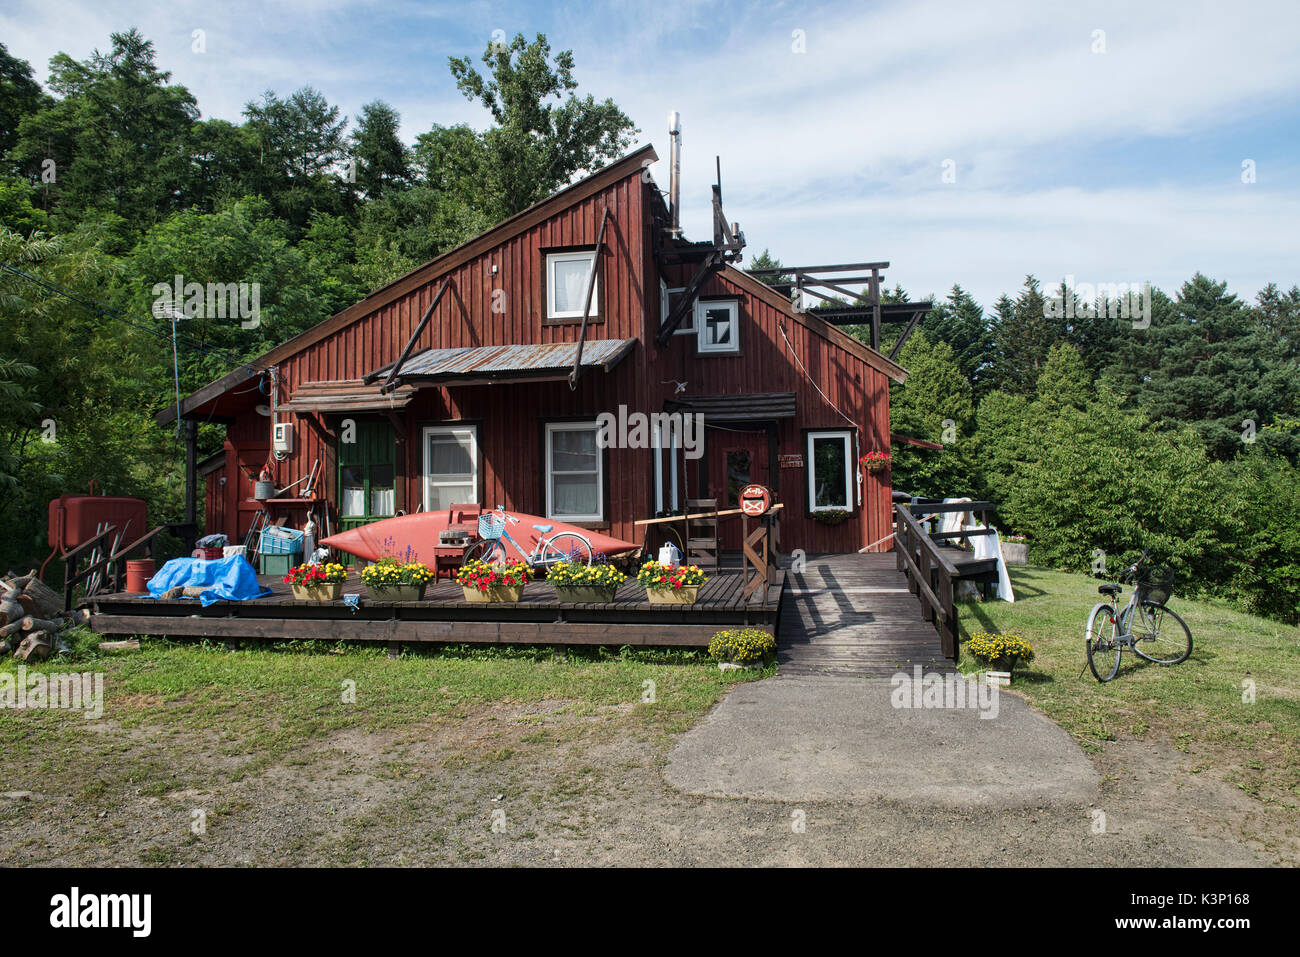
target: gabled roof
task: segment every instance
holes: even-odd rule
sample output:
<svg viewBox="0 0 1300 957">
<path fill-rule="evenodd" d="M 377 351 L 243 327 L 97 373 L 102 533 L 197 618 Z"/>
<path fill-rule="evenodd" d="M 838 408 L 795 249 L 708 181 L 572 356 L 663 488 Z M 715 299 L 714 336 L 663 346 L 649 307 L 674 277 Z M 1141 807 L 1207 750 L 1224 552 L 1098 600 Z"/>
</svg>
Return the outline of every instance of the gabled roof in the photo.
<svg viewBox="0 0 1300 957">
<path fill-rule="evenodd" d="M 467 241 L 369 294 L 363 299 L 279 345 L 244 366 L 198 390 L 182 402 L 182 415 L 222 394 L 226 390 L 251 378 L 259 371 L 277 364 L 389 304 L 546 220 L 560 210 L 586 199 L 631 175 L 641 175 L 648 163 L 657 161 L 658 156 L 652 145 L 647 145 L 499 223 Z M 154 418 L 161 425 L 176 419 L 176 405 L 170 405 Z"/>
</svg>

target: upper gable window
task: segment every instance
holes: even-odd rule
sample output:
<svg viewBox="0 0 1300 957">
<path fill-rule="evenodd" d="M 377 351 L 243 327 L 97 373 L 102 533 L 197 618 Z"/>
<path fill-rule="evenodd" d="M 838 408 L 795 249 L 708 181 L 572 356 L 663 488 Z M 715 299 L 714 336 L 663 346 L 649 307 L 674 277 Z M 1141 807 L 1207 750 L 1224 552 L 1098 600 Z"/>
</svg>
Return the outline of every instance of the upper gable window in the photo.
<svg viewBox="0 0 1300 957">
<path fill-rule="evenodd" d="M 585 303 L 586 290 L 595 255 L 594 249 L 551 253 L 546 255 L 547 319 L 581 319 Z M 599 316 L 599 277 L 593 285 L 589 319 Z"/>
<path fill-rule="evenodd" d="M 697 351 L 701 354 L 736 354 L 740 353 L 739 330 L 739 304 L 737 300 L 705 300 L 694 303 L 694 326 L 698 334 Z"/>
<path fill-rule="evenodd" d="M 670 288 L 663 279 L 660 279 L 660 318 L 661 326 L 667 322 L 669 316 L 676 297 L 685 291 L 685 287 Z M 692 315 L 685 317 L 674 331 L 674 335 L 694 334 L 693 315 L 693 310 Z"/>
</svg>

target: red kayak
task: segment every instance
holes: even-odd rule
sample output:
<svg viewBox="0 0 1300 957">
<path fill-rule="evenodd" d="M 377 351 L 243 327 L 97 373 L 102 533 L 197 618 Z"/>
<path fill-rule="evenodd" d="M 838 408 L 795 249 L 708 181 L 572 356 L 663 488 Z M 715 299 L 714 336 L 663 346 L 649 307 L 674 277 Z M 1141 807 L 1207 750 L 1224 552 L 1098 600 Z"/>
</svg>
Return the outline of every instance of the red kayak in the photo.
<svg viewBox="0 0 1300 957">
<path fill-rule="evenodd" d="M 434 549 L 439 544 L 439 534 L 449 527 L 449 511 L 443 509 L 435 512 L 420 512 L 374 522 L 321 539 L 321 544 L 350 554 L 364 560 L 375 561 L 386 555 L 433 565 Z M 542 517 L 523 513 L 510 513 L 518 522 L 507 522 L 509 534 L 527 556 L 532 552 L 540 535 L 552 536 L 565 531 L 581 535 L 589 541 L 594 555 L 614 556 L 634 550 L 640 546 L 603 534 Z M 503 542 L 511 560 L 521 558 L 507 542 Z M 501 512 L 484 511 L 485 516 L 495 514 L 499 519 Z M 549 530 L 542 532 L 534 527 L 540 525 Z M 470 527 L 477 529 L 477 522 L 469 522 Z"/>
</svg>

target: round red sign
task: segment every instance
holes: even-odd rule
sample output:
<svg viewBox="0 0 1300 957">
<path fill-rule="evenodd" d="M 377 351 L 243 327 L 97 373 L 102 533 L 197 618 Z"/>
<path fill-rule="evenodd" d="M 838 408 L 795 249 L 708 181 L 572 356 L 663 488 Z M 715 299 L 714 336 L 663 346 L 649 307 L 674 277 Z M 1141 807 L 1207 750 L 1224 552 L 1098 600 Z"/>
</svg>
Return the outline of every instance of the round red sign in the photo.
<svg viewBox="0 0 1300 957">
<path fill-rule="evenodd" d="M 764 515 L 771 508 L 772 500 L 770 491 L 764 486 L 757 484 L 750 484 L 743 489 L 740 494 L 740 506 L 743 513 L 748 516 L 755 517 Z"/>
</svg>

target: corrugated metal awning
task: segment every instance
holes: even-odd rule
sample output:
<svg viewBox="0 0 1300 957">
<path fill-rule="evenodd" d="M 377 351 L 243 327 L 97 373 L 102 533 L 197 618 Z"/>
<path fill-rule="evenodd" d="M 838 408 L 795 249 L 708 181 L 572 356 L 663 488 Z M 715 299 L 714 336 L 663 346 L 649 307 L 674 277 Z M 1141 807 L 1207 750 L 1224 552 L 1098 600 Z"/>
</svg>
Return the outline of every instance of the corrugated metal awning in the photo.
<svg viewBox="0 0 1300 957">
<path fill-rule="evenodd" d="M 417 385 L 439 384 L 458 385 L 495 382 L 560 380 L 566 378 L 573 368 L 577 352 L 577 343 L 560 343 L 503 345 L 449 349 L 427 350 L 407 358 L 399 371 L 396 382 Z M 588 340 L 583 346 L 581 363 L 583 367 L 609 371 L 633 349 L 637 339 Z M 390 365 L 376 370 L 366 377 L 368 382 L 387 376 Z"/>
<path fill-rule="evenodd" d="M 416 390 L 409 386 L 396 388 L 391 394 L 381 394 L 377 384 L 367 384 L 361 379 L 301 383 L 295 390 L 291 399 L 279 405 L 279 410 L 299 413 L 314 412 L 370 412 L 402 409 L 411 402 Z"/>
<path fill-rule="evenodd" d="M 707 419 L 730 421 L 762 421 L 794 417 L 796 413 L 796 397 L 794 393 L 762 393 L 706 396 L 686 396 L 668 399 L 665 403 L 666 410 L 672 412 L 678 411 L 704 414 Z"/>
</svg>

